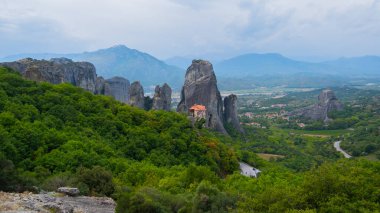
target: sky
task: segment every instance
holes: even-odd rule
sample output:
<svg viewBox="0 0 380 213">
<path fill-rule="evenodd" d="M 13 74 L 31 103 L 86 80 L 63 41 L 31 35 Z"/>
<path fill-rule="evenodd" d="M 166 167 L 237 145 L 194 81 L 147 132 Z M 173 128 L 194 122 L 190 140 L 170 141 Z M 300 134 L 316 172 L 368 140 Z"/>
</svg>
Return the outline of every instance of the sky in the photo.
<svg viewBox="0 0 380 213">
<path fill-rule="evenodd" d="M 366 55 L 380 55 L 380 0 L 192 0 L 36 0 L 0 0 L 0 57 L 21 53 L 71 53 L 96 50 L 120 44 L 149 53 L 161 59 L 177 56 L 205 56 L 226 58 L 245 53 L 263 53 L 274 52 L 298 59 L 311 60 L 321 60 L 333 58 Z"/>
</svg>

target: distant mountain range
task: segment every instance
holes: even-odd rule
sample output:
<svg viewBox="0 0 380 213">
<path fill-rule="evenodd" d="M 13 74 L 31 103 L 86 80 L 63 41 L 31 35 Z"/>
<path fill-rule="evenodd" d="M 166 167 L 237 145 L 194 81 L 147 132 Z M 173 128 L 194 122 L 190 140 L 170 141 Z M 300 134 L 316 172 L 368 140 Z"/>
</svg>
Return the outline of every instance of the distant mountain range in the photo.
<svg viewBox="0 0 380 213">
<path fill-rule="evenodd" d="M 214 67 L 217 75 L 225 77 L 244 77 L 251 76 L 274 75 L 292 75 L 298 73 L 302 73 L 325 74 L 348 77 L 347 75 L 355 76 L 356 77 L 380 76 L 380 57 L 374 56 L 368 56 L 352 58 L 344 58 L 336 60 L 318 63 L 304 62 L 290 59 L 278 54 L 245 54 L 217 63 Z"/>
<path fill-rule="evenodd" d="M 97 51 L 72 54 L 56 54 L 52 53 L 36 54 L 20 54 L 7 57 L 0 59 L 0 62 L 13 61 L 28 57 L 36 59 L 47 59 L 61 57 L 69 58 L 75 61 L 85 61 L 93 63 L 95 66 L 98 74 L 106 78 L 117 76 L 125 77 L 132 82 L 138 80 L 146 87 L 150 87 L 159 84 L 167 83 L 174 89 L 178 89 L 182 86 L 185 73 L 183 69 L 170 65 L 146 53 L 141 52 L 137 50 L 129 48 L 123 45 L 118 45 L 110 48 L 97 50 Z"/>
<path fill-rule="evenodd" d="M 344 86 L 342 85 L 362 84 L 380 81 L 380 57 L 376 56 L 367 56 L 351 58 L 343 58 L 326 62 L 314 63 L 294 60 L 275 53 L 263 54 L 256 54 L 252 53 L 234 57 L 214 64 L 214 69 L 218 79 L 218 83 L 221 89 L 246 89 L 261 86 L 313 87 Z M 94 64 L 99 75 L 106 77 L 119 76 L 124 77 L 132 81 L 138 80 L 147 88 L 159 84 L 168 83 L 175 91 L 179 91 L 184 81 L 185 71 L 191 63 L 192 59 L 183 57 L 175 57 L 162 61 L 148 54 L 127 47 L 123 45 L 118 45 L 113 47 L 90 52 L 86 52 L 73 54 L 22 54 L 0 58 L 0 62 L 13 61 L 23 58 L 29 57 L 37 59 L 47 59 L 59 57 L 64 57 L 72 59 L 75 61 L 87 61 Z"/>
</svg>

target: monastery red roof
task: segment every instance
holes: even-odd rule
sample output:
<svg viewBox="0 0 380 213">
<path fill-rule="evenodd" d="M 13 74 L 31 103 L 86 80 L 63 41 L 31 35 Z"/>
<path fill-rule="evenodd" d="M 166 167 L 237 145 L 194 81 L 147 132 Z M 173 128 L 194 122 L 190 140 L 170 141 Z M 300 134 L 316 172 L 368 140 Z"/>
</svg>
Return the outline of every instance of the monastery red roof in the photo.
<svg viewBox="0 0 380 213">
<path fill-rule="evenodd" d="M 202 105 L 198 105 L 197 104 L 193 105 L 190 109 L 190 110 L 199 111 L 205 111 L 206 109 L 206 107 Z"/>
</svg>

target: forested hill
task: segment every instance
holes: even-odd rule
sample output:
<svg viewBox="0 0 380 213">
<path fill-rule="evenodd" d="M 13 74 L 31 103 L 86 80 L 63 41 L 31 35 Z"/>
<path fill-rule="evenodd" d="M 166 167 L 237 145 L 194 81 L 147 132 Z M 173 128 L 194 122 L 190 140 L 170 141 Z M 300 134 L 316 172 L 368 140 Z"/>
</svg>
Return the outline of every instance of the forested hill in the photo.
<svg viewBox="0 0 380 213">
<path fill-rule="evenodd" d="M 297 172 L 277 162 L 265 162 L 257 157 L 248 146 L 252 143 L 217 135 L 204 129 L 194 129 L 186 117 L 178 113 L 159 111 L 144 111 L 118 102 L 109 97 L 95 95 L 68 84 L 53 85 L 48 83 L 38 83 L 25 80 L 17 73 L 0 67 L 0 191 L 52 191 L 61 186 L 78 187 L 82 195 L 109 196 L 117 201 L 116 212 L 377 212 L 380 208 L 380 163 L 363 160 L 354 160 L 325 161 L 322 156 L 317 155 L 318 165 L 309 171 Z M 238 157 L 246 162 L 258 166 L 262 172 L 258 179 L 242 176 L 238 170 Z M 269 146 L 277 143 L 271 135 L 256 133 L 258 142 L 268 141 Z M 289 154 L 296 158 L 300 164 L 304 164 L 304 156 L 294 152 Z M 284 136 L 280 143 L 287 143 Z M 0 197 L 0 211 L 3 206 Z M 224 144 L 229 144 L 234 150 Z"/>
<path fill-rule="evenodd" d="M 0 67 L 0 157 L 2 162 L 6 161 L 20 171 L 18 175 L 31 175 L 41 183 L 29 183 L 21 181 L 14 183 L 12 179 L 5 185 L 1 184 L 0 190 L 20 190 L 33 184 L 43 184 L 46 175 L 51 176 L 64 172 L 75 173 L 79 167 L 91 168 L 95 166 L 100 166 L 116 175 L 120 174 L 126 170 L 131 161 L 144 161 L 148 165 L 162 166 L 187 165 L 191 164 L 208 166 L 213 171 L 222 176 L 237 170 L 238 164 L 234 153 L 214 139 L 203 137 L 197 134 L 185 116 L 173 112 L 153 111 L 147 112 L 118 102 L 106 96 L 97 96 L 68 84 L 53 85 L 46 83 L 37 83 L 22 79 L 20 75 Z"/>
</svg>

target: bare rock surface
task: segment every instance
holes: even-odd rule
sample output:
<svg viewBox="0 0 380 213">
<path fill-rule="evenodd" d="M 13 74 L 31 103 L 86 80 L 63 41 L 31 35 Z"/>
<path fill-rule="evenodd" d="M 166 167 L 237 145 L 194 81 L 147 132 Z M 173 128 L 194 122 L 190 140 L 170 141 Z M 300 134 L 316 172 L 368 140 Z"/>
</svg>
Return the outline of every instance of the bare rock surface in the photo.
<svg viewBox="0 0 380 213">
<path fill-rule="evenodd" d="M 132 83 L 130 87 L 130 95 L 129 104 L 132 106 L 138 107 L 142 109 L 144 109 L 144 91 L 142 86 L 139 81 L 136 81 Z"/>
<path fill-rule="evenodd" d="M 104 95 L 111 96 L 115 98 L 117 100 L 124 103 L 128 103 L 130 96 L 129 92 L 130 88 L 130 82 L 126 79 L 122 77 L 113 77 L 113 78 L 105 80 L 104 85 Z"/>
<path fill-rule="evenodd" d="M 26 78 L 35 81 L 40 82 L 42 81 L 54 84 L 69 83 L 87 90 L 95 94 L 100 94 L 114 97 L 117 100 L 124 103 L 128 103 L 130 95 L 129 93 L 130 83 L 127 79 L 120 77 L 115 77 L 106 80 L 102 77 L 97 77 L 95 68 L 93 64 L 86 62 L 75 62 L 70 59 L 64 58 L 53 58 L 49 60 L 37 60 L 28 58 L 17 61 L 0 63 L 0 66 L 3 66 L 11 68 L 21 73 Z"/>
<path fill-rule="evenodd" d="M 244 131 L 240 124 L 240 122 L 238 118 L 238 116 L 237 109 L 238 111 L 237 104 L 237 96 L 233 94 L 230 95 L 224 98 L 224 122 L 231 125 L 234 128 L 240 132 L 243 133 Z"/>
<path fill-rule="evenodd" d="M 76 196 L 80 194 L 80 192 L 78 188 L 65 187 L 61 187 L 57 189 L 57 192 L 65 194 L 71 196 Z"/>
<path fill-rule="evenodd" d="M 105 90 L 105 80 L 104 78 L 100 76 L 99 78 L 98 76 L 95 82 L 95 94 L 104 94 Z"/>
<path fill-rule="evenodd" d="M 0 192 L 0 212 L 10 212 L 47 213 L 53 212 L 66 213 L 111 213 L 115 212 L 115 208 L 116 204 L 111 198 L 103 197 L 84 197 L 86 196 L 71 197 L 65 196 L 62 194 L 52 192 L 45 194 L 19 193 L 10 193 Z"/>
<path fill-rule="evenodd" d="M 53 58 L 49 60 L 37 60 L 28 58 L 13 62 L 0 63 L 0 66 L 3 66 L 11 68 L 21 73 L 25 77 L 31 80 L 38 81 L 38 82 L 42 81 L 49 82 L 54 84 L 65 83 L 70 83 L 76 86 L 80 87 L 89 91 L 95 93 L 96 81 L 96 71 L 94 65 L 90 63 L 86 62 L 74 62 L 70 59 L 64 58 Z"/>
<path fill-rule="evenodd" d="M 177 109 L 178 112 L 188 113 L 189 108 L 195 104 L 200 104 L 206 106 L 206 127 L 213 129 L 222 133 L 227 133 L 223 125 L 223 105 L 222 98 L 218 89 L 217 84 L 217 80 L 211 63 L 207 61 L 201 60 L 193 60 L 192 63 L 186 72 L 184 85 L 181 92 L 181 99 Z"/>
<path fill-rule="evenodd" d="M 171 99 L 172 91 L 169 85 L 165 83 L 161 88 L 158 84 L 155 89 L 155 93 L 153 99 L 153 104 L 152 109 L 157 110 L 163 110 L 170 111 L 171 105 Z"/>
</svg>

